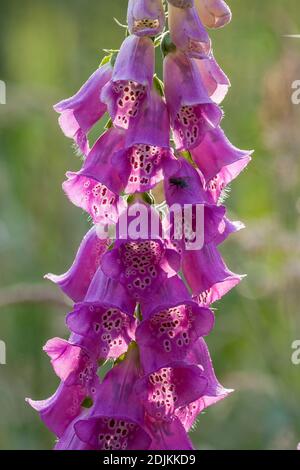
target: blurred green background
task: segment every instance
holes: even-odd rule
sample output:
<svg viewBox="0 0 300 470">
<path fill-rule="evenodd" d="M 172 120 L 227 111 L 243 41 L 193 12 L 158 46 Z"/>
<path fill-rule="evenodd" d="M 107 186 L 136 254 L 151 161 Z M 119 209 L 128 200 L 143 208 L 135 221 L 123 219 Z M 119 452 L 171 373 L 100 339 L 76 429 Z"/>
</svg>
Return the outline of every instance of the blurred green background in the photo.
<svg viewBox="0 0 300 470">
<path fill-rule="evenodd" d="M 230 27 L 212 33 L 215 56 L 231 79 L 232 88 L 224 103 L 226 115 L 223 125 L 233 143 L 242 148 L 254 148 L 256 152 L 252 164 L 233 185 L 227 202 L 231 217 L 242 219 L 247 225 L 245 232 L 234 235 L 223 247 L 224 256 L 232 271 L 249 274 L 244 283 L 218 304 L 216 328 L 208 340 L 217 373 L 223 384 L 236 389 L 234 395 L 203 414 L 192 437 L 198 449 L 295 449 L 300 439 L 300 367 L 291 363 L 291 343 L 300 337 L 300 158 L 300 107 L 291 104 L 291 83 L 300 79 L 300 39 L 284 38 L 284 34 L 300 33 L 300 0 L 230 0 L 234 16 Z M 49 337 L 67 335 L 63 317 L 69 308 L 55 287 L 42 280 L 45 272 L 63 273 L 71 262 L 78 245 L 89 224 L 86 216 L 68 202 L 61 189 L 65 171 L 79 169 L 80 161 L 73 153 L 70 142 L 60 132 L 52 105 L 75 92 L 99 64 L 103 48 L 118 48 L 125 32 L 113 22 L 113 16 L 124 22 L 127 3 L 123 0 L 104 1 L 94 0 L 2 0 L 0 19 L 0 79 L 7 83 L 7 105 L 0 105 L 0 338 L 7 344 L 7 365 L 0 366 L 0 449 L 44 449 L 53 447 L 54 438 L 45 428 L 37 415 L 24 401 L 25 396 L 41 399 L 52 395 L 58 382 L 41 348 Z"/>
</svg>

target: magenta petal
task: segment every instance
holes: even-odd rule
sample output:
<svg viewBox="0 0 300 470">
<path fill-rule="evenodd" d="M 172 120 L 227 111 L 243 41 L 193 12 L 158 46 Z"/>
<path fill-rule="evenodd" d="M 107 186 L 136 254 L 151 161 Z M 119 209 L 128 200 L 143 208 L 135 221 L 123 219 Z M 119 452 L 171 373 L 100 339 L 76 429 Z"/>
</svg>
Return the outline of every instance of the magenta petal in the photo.
<svg viewBox="0 0 300 470">
<path fill-rule="evenodd" d="M 138 352 L 137 348 L 134 346 L 129 349 L 125 359 L 113 368 L 105 377 L 98 389 L 97 399 L 87 419 L 74 424 L 76 433 L 81 440 L 88 443 L 93 448 L 105 450 L 130 450 L 145 449 L 149 448 L 151 440 L 147 433 L 143 430 L 144 416 L 144 410 L 141 403 L 137 399 L 134 388 L 140 374 Z"/>
<path fill-rule="evenodd" d="M 55 372 L 61 380 L 66 381 L 74 369 L 78 368 L 79 363 L 81 354 L 81 348 L 77 346 L 71 344 L 67 341 L 60 338 L 54 338 L 47 342 L 43 349 L 48 355 L 51 359 L 51 363 Z"/>
<path fill-rule="evenodd" d="M 84 302 L 76 305 L 73 311 L 67 316 L 67 325 L 74 333 L 87 337 L 92 341 L 98 345 L 99 355 L 100 359 L 117 358 L 126 352 L 129 344 L 134 338 L 136 325 L 136 321 L 133 316 L 135 308 L 135 303 L 131 300 L 123 286 L 112 279 L 106 277 L 100 268 L 92 282 Z"/>
<path fill-rule="evenodd" d="M 67 451 L 74 450 L 93 450 L 93 448 L 86 443 L 80 440 L 76 434 L 75 431 L 74 425 L 78 420 L 83 418 L 83 414 L 81 414 L 79 418 L 77 418 L 73 421 L 71 423 L 65 431 L 64 433 L 56 444 L 54 450 L 58 451 L 69 450 Z"/>
<path fill-rule="evenodd" d="M 232 17 L 231 11 L 229 7 L 224 0 L 202 0 L 195 3 L 198 10 L 199 15 L 204 25 L 210 28 L 220 28 L 224 26 L 230 22 Z"/>
<path fill-rule="evenodd" d="M 67 179 L 63 184 L 63 189 L 70 200 L 73 204 L 89 213 L 95 223 L 104 223 L 104 224 L 116 222 L 120 214 L 126 206 L 124 200 L 117 194 L 113 192 L 103 184 L 84 175 L 77 173 L 68 172 L 66 175 Z"/>
<path fill-rule="evenodd" d="M 241 230 L 245 228 L 245 226 L 242 222 L 238 221 L 231 221 L 226 217 L 224 217 L 223 221 L 224 223 L 222 229 L 214 240 L 214 244 L 218 245 L 222 243 L 232 234 Z"/>
<path fill-rule="evenodd" d="M 25 400 L 37 411 L 38 411 L 42 420 L 45 424 L 56 436 L 61 437 L 69 425 L 81 412 L 81 404 L 86 396 L 85 390 L 79 385 L 67 386 L 62 382 L 55 394 L 47 400 L 40 401 L 36 401 L 29 399 Z"/>
<path fill-rule="evenodd" d="M 135 335 L 136 320 L 119 310 L 108 305 L 106 306 L 101 302 L 89 304 L 85 302 L 76 305 L 74 310 L 67 316 L 67 324 L 71 331 L 83 336 L 87 336 L 98 343 L 99 351 L 99 359 L 104 360 L 110 358 L 116 359 L 126 352 L 129 345 L 134 339 Z"/>
<path fill-rule="evenodd" d="M 162 98 L 154 91 L 150 95 L 150 97 L 142 112 L 135 118 L 135 124 L 129 128 L 126 134 L 126 148 L 114 155 L 113 160 L 113 164 L 120 177 L 125 188 L 125 192 L 131 194 L 137 192 L 145 192 L 150 190 L 163 179 L 164 175 L 177 170 L 178 164 L 169 146 L 170 128 L 169 118 L 166 105 Z"/>
<path fill-rule="evenodd" d="M 201 338 L 196 342 L 187 359 L 192 364 L 199 364 L 203 369 L 203 375 L 207 378 L 208 386 L 203 396 L 194 402 L 180 409 L 176 413 L 187 431 L 189 431 L 194 424 L 198 415 L 205 409 L 213 405 L 227 397 L 234 390 L 226 389 L 218 382 L 215 374 L 211 358 L 205 341 Z"/>
<path fill-rule="evenodd" d="M 193 159 L 204 176 L 208 184 L 208 188 L 215 200 L 217 201 L 222 191 L 232 180 L 238 176 L 243 169 L 247 166 L 251 159 L 251 151 L 242 151 L 233 146 L 227 138 L 221 128 L 208 132 L 203 140 L 198 147 L 192 149 L 191 154 Z"/>
<path fill-rule="evenodd" d="M 169 139 L 170 137 L 170 122 L 166 104 L 163 98 L 153 89 L 149 94 L 147 101 L 144 106 L 141 113 L 137 115 L 134 126 L 130 126 L 126 134 L 126 147 L 131 147 L 140 144 L 145 144 L 162 148 L 169 149 L 170 145 Z"/>
<path fill-rule="evenodd" d="M 171 421 L 150 421 L 150 417 L 149 422 L 147 429 L 151 436 L 152 440 L 150 450 L 193 450 L 192 444 L 184 428 L 178 418 L 175 418 Z"/>
<path fill-rule="evenodd" d="M 79 421 L 75 424 L 75 429 L 77 436 L 95 450 L 145 450 L 149 449 L 151 439 L 148 433 L 138 424 L 126 416 L 100 415 L 99 416 Z"/>
<path fill-rule="evenodd" d="M 166 247 L 162 240 L 157 238 L 155 239 L 120 240 L 116 243 L 114 248 L 103 257 L 102 264 L 102 269 L 105 275 L 117 280 L 123 284 L 134 300 L 138 300 L 153 296 L 155 292 L 169 277 L 174 276 L 176 272 L 176 268 L 179 268 L 179 255 L 174 251 L 174 256 Z"/>
<path fill-rule="evenodd" d="M 139 36 L 150 36 L 154 37 L 163 31 L 165 23 L 165 16 L 163 7 L 162 0 L 129 0 L 128 7 L 128 11 L 127 18 L 128 26 L 130 33 Z"/>
<path fill-rule="evenodd" d="M 242 276 L 233 273 L 228 270 L 214 243 L 204 246 L 202 250 L 196 251 L 186 251 L 183 255 L 182 267 L 184 275 L 194 296 L 196 296 L 200 305 L 209 305 L 218 300 L 234 287 L 241 282 Z"/>
<path fill-rule="evenodd" d="M 87 139 L 87 134 L 96 122 L 103 116 L 106 111 L 106 105 L 99 100 L 100 93 L 105 84 L 111 79 L 112 71 L 110 64 L 106 64 L 98 69 L 89 79 L 76 95 L 66 100 L 62 101 L 54 106 L 55 111 L 61 114 L 59 121 L 61 127 L 65 135 L 73 139 L 85 156 L 89 150 L 89 145 Z"/>
<path fill-rule="evenodd" d="M 152 84 L 154 72 L 154 46 L 152 40 L 147 37 L 140 38 L 131 34 L 123 43 L 116 60 L 112 79 L 103 89 L 101 95 L 102 101 L 106 103 L 115 127 L 128 129 L 130 124 L 138 115 L 147 95 L 152 88 Z"/>
<path fill-rule="evenodd" d="M 93 147 L 84 162 L 82 169 L 77 174 L 90 179 L 91 183 L 98 182 L 104 185 L 113 192 L 118 193 L 122 190 L 120 179 L 118 174 L 112 163 L 112 158 L 114 154 L 124 148 L 125 140 L 123 131 L 115 128 L 111 128 L 102 134 Z"/>
<path fill-rule="evenodd" d="M 180 360 L 184 359 L 192 344 L 201 336 L 208 334 L 213 326 L 214 320 L 213 314 L 210 310 L 200 307 L 197 310 L 197 304 L 192 302 L 186 302 L 168 309 L 162 310 L 157 310 L 150 319 L 143 321 L 137 329 L 136 334 L 136 339 L 140 348 L 141 360 L 145 371 L 150 372 L 164 366 L 174 360 Z"/>
<path fill-rule="evenodd" d="M 183 206 L 185 204 L 210 204 L 215 203 L 210 193 L 205 186 L 205 181 L 201 172 L 190 164 L 183 158 L 178 158 L 179 166 L 175 172 L 165 179 L 164 184 L 165 195 L 167 204 L 171 206 L 174 204 L 179 204 Z"/>
<path fill-rule="evenodd" d="M 150 145 L 140 144 L 125 150 L 114 155 L 113 163 L 120 175 L 125 193 L 130 194 L 147 192 L 154 188 L 160 181 L 162 181 L 165 175 L 176 170 L 178 164 L 176 159 L 170 150 Z"/>
<path fill-rule="evenodd" d="M 136 385 L 135 390 L 139 398 L 143 403 L 148 414 L 157 420 L 161 420 L 173 416 L 176 410 L 193 402 L 203 396 L 207 388 L 207 379 L 203 374 L 201 368 L 191 365 L 190 366 L 183 362 L 175 362 L 166 367 L 155 371 L 138 381 Z"/>
<path fill-rule="evenodd" d="M 186 53 L 189 57 L 201 59 L 205 57 L 210 53 L 211 47 L 211 42 L 208 33 L 201 22 L 196 10 L 194 7 L 184 9 L 175 7 L 170 5 L 168 10 L 169 14 L 168 19 L 170 32 L 172 41 L 176 46 L 177 48 Z"/>
<path fill-rule="evenodd" d="M 130 316 L 133 316 L 135 308 L 135 303 L 128 294 L 124 287 L 117 282 L 111 278 L 106 276 L 101 268 L 99 268 L 95 275 L 84 300 L 87 303 L 97 303 L 100 301 L 105 305 L 109 305 L 120 310 Z"/>
<path fill-rule="evenodd" d="M 212 55 L 202 60 L 198 60 L 196 63 L 198 67 L 204 84 L 210 97 L 215 103 L 220 104 L 225 97 L 231 84 L 227 76 L 222 70 Z"/>
<path fill-rule="evenodd" d="M 181 52 L 169 53 L 164 60 L 164 71 L 165 93 L 174 134 L 175 145 L 178 150 L 197 147 L 203 139 L 208 131 L 218 126 L 223 116 L 221 109 L 211 100 L 202 81 L 200 72 L 197 66 L 196 61 L 187 57 Z"/>
<path fill-rule="evenodd" d="M 58 276 L 53 274 L 47 274 L 45 277 L 58 285 L 66 295 L 68 295 L 73 301 L 78 302 L 83 300 L 89 287 L 91 281 L 101 262 L 102 257 L 108 248 L 109 243 L 109 239 L 101 239 L 98 237 L 96 227 L 92 227 L 82 240 L 74 262 L 69 270 L 64 274 Z"/>
</svg>

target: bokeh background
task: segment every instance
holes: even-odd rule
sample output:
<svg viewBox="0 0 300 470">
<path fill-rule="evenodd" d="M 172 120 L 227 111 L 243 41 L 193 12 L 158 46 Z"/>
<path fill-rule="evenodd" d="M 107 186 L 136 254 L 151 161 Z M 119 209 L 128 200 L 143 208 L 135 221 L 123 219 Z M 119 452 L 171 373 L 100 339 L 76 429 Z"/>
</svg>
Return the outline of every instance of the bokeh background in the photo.
<svg viewBox="0 0 300 470">
<path fill-rule="evenodd" d="M 232 24 L 223 30 L 212 32 L 215 56 L 231 79 L 232 88 L 224 103 L 226 115 L 223 125 L 233 143 L 242 148 L 255 148 L 253 163 L 232 186 L 227 202 L 232 218 L 241 219 L 247 224 L 247 230 L 234 236 L 223 246 L 223 254 L 231 269 L 249 275 L 246 280 L 217 305 L 216 328 L 208 340 L 217 373 L 223 384 L 237 390 L 232 396 L 202 415 L 192 437 L 198 449 L 295 449 L 300 439 L 300 367 L 291 363 L 291 343 L 300 337 L 300 158 L 300 107 L 291 104 L 291 83 L 300 79 L 300 39 L 284 38 L 284 34 L 300 33 L 300 0 L 229 0 L 234 16 Z M 23 400 L 27 396 L 39 399 L 51 396 L 58 382 L 41 348 L 49 337 L 67 335 L 63 317 L 70 308 L 55 287 L 42 280 L 45 272 L 62 273 L 70 265 L 79 243 L 89 224 L 86 216 L 68 202 L 61 189 L 65 171 L 79 169 L 80 161 L 73 153 L 70 142 L 60 132 L 52 104 L 74 93 L 100 63 L 103 48 L 118 48 L 125 32 L 114 23 L 112 16 L 125 21 L 126 0 L 101 1 L 97 0 L 1 0 L 0 29 L 0 79 L 7 83 L 7 105 L 0 105 L 0 338 L 7 344 L 7 365 L 0 366 L 0 449 L 47 449 L 53 446 L 54 438 L 45 428 L 37 415 Z"/>
</svg>

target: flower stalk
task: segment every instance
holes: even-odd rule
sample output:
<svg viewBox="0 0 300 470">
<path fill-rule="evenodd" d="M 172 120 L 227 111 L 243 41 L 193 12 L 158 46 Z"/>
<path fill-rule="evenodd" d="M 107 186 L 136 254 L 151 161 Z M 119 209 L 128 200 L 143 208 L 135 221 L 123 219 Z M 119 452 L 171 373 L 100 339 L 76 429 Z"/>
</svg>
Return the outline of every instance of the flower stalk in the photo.
<svg viewBox="0 0 300 470">
<path fill-rule="evenodd" d="M 75 304 L 65 320 L 71 335 L 68 340 L 57 338 L 49 341 L 44 348 L 61 382 L 57 391 L 46 401 L 27 400 L 57 438 L 56 449 L 95 450 L 189 450 L 193 447 L 188 433 L 203 410 L 228 396 L 231 390 L 224 388 L 216 378 L 205 338 L 213 329 L 215 320 L 212 305 L 241 281 L 242 277 L 231 272 L 220 255 L 219 246 L 229 236 L 243 227 L 242 223 L 229 221 L 221 198 L 223 190 L 249 163 L 252 152 L 239 150 L 231 144 L 221 128 L 223 113 L 220 105 L 231 83 L 215 60 L 207 27 L 220 28 L 232 19 L 229 8 L 223 0 L 169 0 L 166 8 L 161 0 L 128 0 L 127 35 L 118 51 L 108 51 L 97 70 L 74 96 L 55 105 L 62 131 L 74 142 L 85 158 L 79 172 L 68 172 L 63 188 L 70 201 L 88 213 L 93 225 L 83 240 L 71 268 L 63 275 L 47 275 Z M 167 223 L 157 211 L 153 191 L 162 182 L 167 205 L 172 211 Z M 89 132 L 105 114 L 108 118 L 104 131 L 92 147 L 89 140 Z M 162 51 L 164 76 L 160 79 L 155 72 L 155 49 L 159 45 Z M 102 380 L 98 379 L 99 365 L 109 360 L 115 364 Z M 116 239 L 99 235 L 113 232 L 99 228 L 115 226 Z M 197 218 L 199 205 L 204 216 L 200 227 Z M 201 247 L 194 243 L 201 230 Z"/>
</svg>

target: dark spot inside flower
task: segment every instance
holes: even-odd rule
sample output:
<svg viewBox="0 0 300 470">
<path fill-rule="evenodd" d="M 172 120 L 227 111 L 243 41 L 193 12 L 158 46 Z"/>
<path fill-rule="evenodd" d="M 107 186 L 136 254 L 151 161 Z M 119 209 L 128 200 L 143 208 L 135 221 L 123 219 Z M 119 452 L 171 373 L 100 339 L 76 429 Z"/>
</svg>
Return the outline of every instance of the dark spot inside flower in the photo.
<svg viewBox="0 0 300 470">
<path fill-rule="evenodd" d="M 175 186 L 177 188 L 184 189 L 188 187 L 188 183 L 187 183 L 186 179 L 182 178 L 176 178 L 174 177 L 169 179 L 169 183 L 171 186 Z"/>
</svg>

